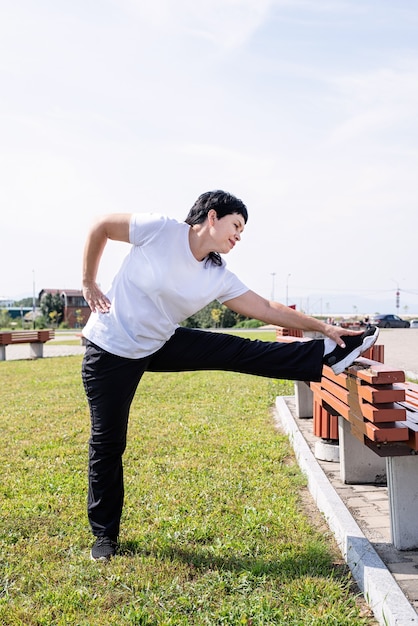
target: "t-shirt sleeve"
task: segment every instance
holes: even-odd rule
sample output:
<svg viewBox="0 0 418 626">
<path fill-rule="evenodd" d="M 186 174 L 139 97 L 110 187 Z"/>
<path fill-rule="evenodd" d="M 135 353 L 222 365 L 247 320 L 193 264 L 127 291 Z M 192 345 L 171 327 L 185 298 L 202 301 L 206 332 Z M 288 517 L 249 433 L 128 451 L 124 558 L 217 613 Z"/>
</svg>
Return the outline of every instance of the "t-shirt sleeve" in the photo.
<svg viewBox="0 0 418 626">
<path fill-rule="evenodd" d="M 240 296 L 249 291 L 249 288 L 232 272 L 226 269 L 225 271 L 224 282 L 222 292 L 217 298 L 221 304 L 229 300 Z"/>
<path fill-rule="evenodd" d="M 137 246 L 141 246 L 150 241 L 157 235 L 164 226 L 167 220 L 166 217 L 157 213 L 136 213 L 131 216 L 129 231 L 129 237 L 130 243 Z"/>
</svg>

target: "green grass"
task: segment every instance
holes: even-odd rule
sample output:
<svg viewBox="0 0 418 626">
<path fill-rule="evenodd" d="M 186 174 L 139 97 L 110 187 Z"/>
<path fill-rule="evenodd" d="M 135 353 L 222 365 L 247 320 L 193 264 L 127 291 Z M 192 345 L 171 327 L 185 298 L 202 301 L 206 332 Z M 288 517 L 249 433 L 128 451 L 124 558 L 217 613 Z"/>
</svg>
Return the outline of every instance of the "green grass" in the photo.
<svg viewBox="0 0 418 626">
<path fill-rule="evenodd" d="M 0 362 L 0 427 L 1 507 L 0 530 L 0 623 L 10 626 L 211 625 L 353 625 L 371 623 L 361 612 L 350 577 L 323 525 L 316 526 L 303 510 L 304 482 L 285 437 L 275 430 L 270 410 L 276 395 L 292 393 L 292 384 L 230 373 L 145 374 L 131 411 L 129 443 L 125 458 L 126 501 L 121 534 L 121 554 L 106 565 L 91 562 L 88 555 L 92 541 L 85 514 L 87 441 L 89 434 L 88 413 L 80 379 L 81 357 Z"/>
</svg>

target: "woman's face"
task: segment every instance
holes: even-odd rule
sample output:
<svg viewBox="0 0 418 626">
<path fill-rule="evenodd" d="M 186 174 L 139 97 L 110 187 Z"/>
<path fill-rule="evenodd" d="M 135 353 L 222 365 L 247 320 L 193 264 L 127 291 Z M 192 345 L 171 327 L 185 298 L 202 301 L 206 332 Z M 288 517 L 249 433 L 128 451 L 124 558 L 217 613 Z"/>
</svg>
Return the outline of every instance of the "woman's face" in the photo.
<svg viewBox="0 0 418 626">
<path fill-rule="evenodd" d="M 241 238 L 241 235 L 245 226 L 245 222 L 243 216 L 237 213 L 229 214 L 219 219 L 214 211 L 215 214 L 208 217 L 211 227 L 211 233 L 214 245 L 214 251 L 224 254 L 230 252 Z"/>
</svg>

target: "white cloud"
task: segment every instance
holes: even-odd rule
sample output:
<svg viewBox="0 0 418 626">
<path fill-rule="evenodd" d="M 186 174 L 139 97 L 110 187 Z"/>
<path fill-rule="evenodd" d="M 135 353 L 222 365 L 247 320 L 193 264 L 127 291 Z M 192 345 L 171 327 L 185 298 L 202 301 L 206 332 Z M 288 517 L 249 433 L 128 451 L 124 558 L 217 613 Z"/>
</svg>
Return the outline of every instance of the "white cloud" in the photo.
<svg viewBox="0 0 418 626">
<path fill-rule="evenodd" d="M 220 186 L 242 197 L 249 209 L 250 221 L 239 250 L 227 259 L 231 267 L 267 296 L 271 292 L 271 272 L 277 272 L 277 291 L 288 273 L 292 274 L 291 286 L 339 285 L 347 256 L 362 246 L 370 254 L 390 240 L 390 252 L 372 273 L 345 271 L 343 289 L 386 282 L 393 263 L 393 277 L 415 283 L 414 230 L 416 203 L 418 74 L 417 8 L 405 0 L 395 3 L 384 0 L 215 0 L 111 0 L 104 3 L 58 3 L 53 0 L 22 0 L 6 5 L 0 25 L 0 78 L 4 90 L 0 106 L 0 199 L 4 210 L 0 261 L 5 268 L 13 258 L 12 270 L 1 275 L 0 292 L 20 293 L 29 282 L 33 263 L 41 288 L 62 279 L 67 287 L 78 286 L 80 252 L 87 224 L 94 214 L 111 211 L 160 210 L 182 219 L 199 193 Z M 108 283 L 121 254 L 111 248 L 103 266 L 103 283 Z M 336 244 L 336 258 L 322 245 L 321 236 Z M 358 245 L 359 224 L 372 240 Z M 348 252 L 343 246 L 345 241 L 353 242 Z"/>
<path fill-rule="evenodd" d="M 200 40 L 209 42 L 220 48 L 228 49 L 240 46 L 250 39 L 252 35 L 265 20 L 271 7 L 275 4 L 274 0 L 198 0 L 178 0 L 174 2 L 170 0 L 114 0 L 114 4 L 135 16 L 139 23 L 144 22 L 150 27 L 166 35 L 170 34 L 178 38 L 191 36 Z"/>
</svg>

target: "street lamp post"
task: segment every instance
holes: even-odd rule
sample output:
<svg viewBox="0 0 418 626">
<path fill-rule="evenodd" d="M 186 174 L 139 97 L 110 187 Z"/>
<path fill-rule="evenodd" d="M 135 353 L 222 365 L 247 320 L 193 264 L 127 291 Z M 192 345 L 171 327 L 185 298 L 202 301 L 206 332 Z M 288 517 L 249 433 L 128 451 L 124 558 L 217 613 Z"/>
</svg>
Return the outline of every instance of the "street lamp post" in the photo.
<svg viewBox="0 0 418 626">
<path fill-rule="evenodd" d="M 36 307 L 35 285 L 35 270 L 32 270 L 32 328 L 35 329 L 35 325 Z"/>
<path fill-rule="evenodd" d="M 396 297 L 395 304 L 397 312 L 398 316 L 399 315 L 400 301 L 400 287 L 398 281 L 392 279 L 395 283 L 397 287 L 396 288 Z"/>
<path fill-rule="evenodd" d="M 291 275 L 290 272 L 287 276 L 286 283 L 286 306 L 288 306 L 288 295 L 289 283 L 289 279 Z"/>
<path fill-rule="evenodd" d="M 271 300 L 274 301 L 275 297 L 275 278 L 276 274 L 274 271 L 272 274 L 271 272 L 272 280 L 272 287 L 271 296 Z"/>
</svg>

